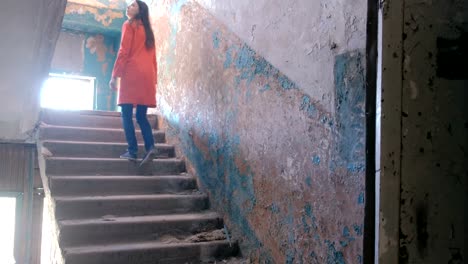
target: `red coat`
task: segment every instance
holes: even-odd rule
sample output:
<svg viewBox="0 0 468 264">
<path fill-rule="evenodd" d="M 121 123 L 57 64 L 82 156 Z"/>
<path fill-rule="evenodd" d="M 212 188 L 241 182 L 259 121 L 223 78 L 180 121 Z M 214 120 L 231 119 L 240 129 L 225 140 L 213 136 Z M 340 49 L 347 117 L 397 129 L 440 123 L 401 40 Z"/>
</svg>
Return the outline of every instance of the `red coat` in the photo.
<svg viewBox="0 0 468 264">
<path fill-rule="evenodd" d="M 143 24 L 139 21 L 126 21 L 123 25 L 121 43 L 113 70 L 112 77 L 120 77 L 120 87 L 118 101 L 119 105 L 124 104 L 145 105 L 149 107 L 156 107 L 157 64 L 155 53 L 155 48 L 147 49 L 145 45 L 146 36 Z"/>
</svg>

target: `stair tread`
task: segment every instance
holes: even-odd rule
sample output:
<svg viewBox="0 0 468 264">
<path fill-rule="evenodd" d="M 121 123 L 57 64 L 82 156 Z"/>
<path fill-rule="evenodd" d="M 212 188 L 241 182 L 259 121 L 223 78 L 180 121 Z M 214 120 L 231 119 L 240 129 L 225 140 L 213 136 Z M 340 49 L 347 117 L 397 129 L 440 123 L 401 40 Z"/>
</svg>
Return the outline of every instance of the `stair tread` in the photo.
<svg viewBox="0 0 468 264">
<path fill-rule="evenodd" d="M 145 176 L 133 174 L 125 175 L 70 175 L 48 174 L 48 177 L 64 177 L 62 178 L 71 177 L 103 177 L 101 178 L 108 177 L 140 177 L 153 178 L 151 177 L 157 178 L 162 177 L 160 178 L 169 177 L 187 176 L 194 177 L 184 172 L 179 173 L 181 174 L 176 174 L 156 175 L 143 175 Z"/>
<path fill-rule="evenodd" d="M 145 180 L 149 181 L 156 180 L 164 180 L 168 179 L 169 180 L 173 179 L 174 180 L 185 179 L 190 180 L 195 179 L 195 177 L 188 175 L 169 175 L 165 176 L 157 175 L 143 176 L 139 175 L 117 176 L 108 176 L 94 175 L 96 176 L 85 175 L 83 176 L 76 175 L 72 176 L 50 176 L 48 177 L 52 179 L 69 180 L 107 180 L 111 181 L 114 180 Z"/>
<path fill-rule="evenodd" d="M 97 127 L 93 127 L 79 126 L 81 127 L 73 126 L 65 126 L 55 125 L 44 123 L 41 126 L 41 128 L 48 128 L 67 129 L 85 130 L 88 131 L 123 131 L 123 128 L 117 128 Z M 163 133 L 163 131 L 158 129 L 152 129 L 154 133 L 155 132 L 159 132 Z M 135 129 L 136 134 L 137 133 L 141 133 L 141 131 L 137 129 Z"/>
<path fill-rule="evenodd" d="M 79 254 L 94 253 L 115 252 L 150 249 L 162 249 L 167 248 L 182 247 L 186 246 L 191 247 L 201 245 L 199 246 L 208 245 L 218 245 L 229 244 L 229 240 L 215 240 L 217 241 L 199 242 L 181 242 L 176 243 L 158 242 L 154 241 L 148 242 L 124 243 L 114 244 L 100 245 L 88 246 L 68 247 L 64 249 L 67 254 Z"/>
<path fill-rule="evenodd" d="M 100 224 L 106 224 L 110 225 L 115 224 L 120 224 L 133 223 L 137 224 L 142 223 L 167 222 L 184 220 L 188 221 L 192 220 L 209 219 L 222 219 L 218 213 L 210 211 L 201 213 L 188 213 L 184 214 L 162 215 L 133 216 L 121 217 L 123 216 L 110 216 L 98 218 L 87 219 L 67 220 L 63 220 L 59 222 L 63 226 L 91 225 Z"/>
<path fill-rule="evenodd" d="M 58 156 L 54 156 L 52 157 L 48 157 L 47 160 L 64 160 L 62 161 L 71 160 L 75 160 L 80 161 L 84 160 L 97 161 L 114 161 L 125 162 L 129 162 L 128 160 L 119 158 L 99 158 L 79 157 L 66 157 Z M 153 162 L 181 162 L 182 160 L 183 159 L 175 158 L 165 158 L 163 159 L 154 159 Z"/>
<path fill-rule="evenodd" d="M 127 146 L 128 144 L 124 142 L 110 142 L 90 141 L 75 141 L 63 140 L 45 139 L 47 140 L 42 140 L 43 143 L 52 143 L 69 144 L 73 144 L 100 145 L 118 145 Z M 164 147 L 174 147 L 174 145 L 163 143 L 155 143 L 155 146 Z M 140 142 L 139 146 L 144 146 L 144 144 Z"/>
<path fill-rule="evenodd" d="M 61 110 L 46 108 L 42 108 L 42 111 L 46 113 L 47 114 L 66 114 L 77 115 L 94 116 L 115 117 L 121 117 L 121 112 L 117 111 L 96 110 Z M 150 117 L 157 117 L 160 116 L 156 113 L 148 113 L 147 116 Z M 132 116 L 135 117 L 135 114 Z"/>
<path fill-rule="evenodd" d="M 155 194 L 133 195 L 135 194 L 127 195 L 117 195 L 85 196 L 55 196 L 55 201 L 94 201 L 113 200 L 117 201 L 122 200 L 140 200 L 151 199 L 178 198 L 207 198 L 207 195 L 202 193 L 190 194 Z"/>
</svg>

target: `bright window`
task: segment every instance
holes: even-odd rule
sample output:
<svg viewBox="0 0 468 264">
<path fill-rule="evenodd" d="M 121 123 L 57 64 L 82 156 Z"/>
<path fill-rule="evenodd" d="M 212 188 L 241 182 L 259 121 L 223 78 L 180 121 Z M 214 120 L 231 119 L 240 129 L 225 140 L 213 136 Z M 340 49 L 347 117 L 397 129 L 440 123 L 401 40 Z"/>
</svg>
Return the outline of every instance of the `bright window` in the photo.
<svg viewBox="0 0 468 264">
<path fill-rule="evenodd" d="M 0 218 L 0 263 L 5 264 L 15 264 L 14 253 L 14 246 L 15 228 L 16 198 L 4 197 L 0 197 L 0 211 L 2 212 L 2 216 Z"/>
<path fill-rule="evenodd" d="M 41 108 L 48 108 L 64 110 L 93 110 L 94 102 L 94 78 L 90 77 L 75 76 L 69 75 L 50 74 L 48 79 L 45 82 L 42 88 L 41 95 Z"/>
</svg>

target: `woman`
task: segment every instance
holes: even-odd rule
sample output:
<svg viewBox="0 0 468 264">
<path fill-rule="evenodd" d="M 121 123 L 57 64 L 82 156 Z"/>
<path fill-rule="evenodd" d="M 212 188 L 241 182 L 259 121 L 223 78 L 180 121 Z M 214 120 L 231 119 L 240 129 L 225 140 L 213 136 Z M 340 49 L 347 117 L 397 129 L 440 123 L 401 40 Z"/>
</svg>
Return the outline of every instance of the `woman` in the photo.
<svg viewBox="0 0 468 264">
<path fill-rule="evenodd" d="M 142 164 L 152 159 L 155 154 L 154 140 L 151 127 L 147 118 L 147 111 L 148 107 L 156 107 L 156 98 L 157 68 L 155 52 L 155 42 L 149 19 L 148 7 L 143 1 L 136 0 L 127 7 L 126 13 L 128 20 L 123 24 L 122 33 L 121 44 L 113 70 L 111 80 L 109 84 L 113 90 L 117 90 L 117 78 L 120 78 L 120 88 L 118 100 L 118 105 L 121 106 L 123 126 L 128 146 L 127 152 L 121 155 L 120 158 L 137 161 L 138 146 L 135 134 L 135 130 L 132 119 L 133 107 L 136 106 L 136 118 L 141 130 L 145 145 L 146 153 L 141 163 Z"/>
</svg>

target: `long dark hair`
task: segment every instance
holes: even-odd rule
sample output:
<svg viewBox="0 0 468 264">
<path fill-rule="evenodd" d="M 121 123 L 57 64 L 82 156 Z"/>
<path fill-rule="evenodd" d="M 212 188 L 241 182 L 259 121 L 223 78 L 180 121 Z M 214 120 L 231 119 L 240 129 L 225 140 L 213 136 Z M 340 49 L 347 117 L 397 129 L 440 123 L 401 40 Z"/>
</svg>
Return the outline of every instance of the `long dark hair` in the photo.
<svg viewBox="0 0 468 264">
<path fill-rule="evenodd" d="M 136 0 L 136 4 L 137 3 L 139 8 L 139 12 L 135 17 L 135 19 L 139 19 L 141 20 L 144 27 L 145 31 L 146 38 L 145 43 L 146 48 L 149 49 L 154 48 L 154 45 L 155 41 L 154 36 L 149 19 L 149 9 L 146 3 L 142 1 L 138 0 Z"/>
</svg>

